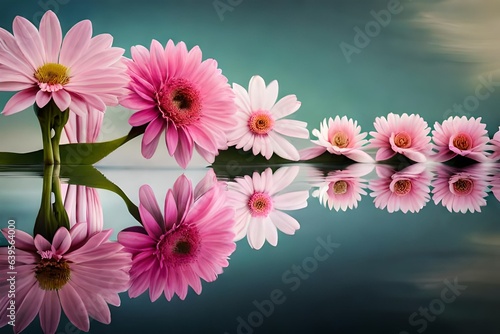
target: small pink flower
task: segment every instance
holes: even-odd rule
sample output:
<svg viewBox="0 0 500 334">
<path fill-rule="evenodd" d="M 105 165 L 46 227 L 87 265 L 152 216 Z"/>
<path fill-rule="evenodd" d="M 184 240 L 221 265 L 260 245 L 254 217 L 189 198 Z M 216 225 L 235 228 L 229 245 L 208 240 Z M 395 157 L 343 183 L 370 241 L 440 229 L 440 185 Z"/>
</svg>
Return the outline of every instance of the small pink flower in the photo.
<svg viewBox="0 0 500 334">
<path fill-rule="evenodd" d="M 378 148 L 375 159 L 378 161 L 386 160 L 399 153 L 416 162 L 425 162 L 430 154 L 432 148 L 429 135 L 430 129 L 422 117 L 414 114 L 408 115 L 406 113 L 400 116 L 389 112 L 387 118 L 378 116 L 375 120 L 374 125 L 376 132 L 369 132 L 372 137 L 369 147 Z"/>
<path fill-rule="evenodd" d="M 500 128 L 499 126 L 499 130 L 494 134 L 493 139 L 490 140 L 490 143 L 492 147 L 493 152 L 489 159 L 491 159 L 496 161 L 497 160 L 500 158 Z"/>
<path fill-rule="evenodd" d="M 283 192 L 295 179 L 299 171 L 299 166 L 292 167 L 282 167 L 273 174 L 269 167 L 261 174 L 254 172 L 252 177 L 247 175 L 241 178 L 237 178 L 234 182 L 229 183 L 229 196 L 232 206 L 236 209 L 235 241 L 239 240 L 247 236 L 249 245 L 255 249 L 261 249 L 266 239 L 271 245 L 276 246 L 278 241 L 277 229 L 288 235 L 293 235 L 300 226 L 296 219 L 282 212 L 281 210 L 295 210 L 307 207 L 308 191 Z"/>
<path fill-rule="evenodd" d="M 0 63 L 2 74 L 0 78 L 0 90 L 19 91 L 7 103 L 2 113 L 7 116 L 23 110 L 36 103 L 40 107 L 44 107 L 52 99 L 61 111 L 68 109 L 80 115 L 96 111 L 104 112 L 107 106 L 117 105 L 119 97 L 126 92 L 125 87 L 127 83 L 126 68 L 122 61 L 123 49 L 111 47 L 113 39 L 111 35 L 103 34 L 92 37 L 92 23 L 88 20 L 81 21 L 71 28 L 63 39 L 60 23 L 56 15 L 51 11 L 47 11 L 42 17 L 39 30 L 25 18 L 18 16 L 13 21 L 13 35 L 0 28 Z"/>
<path fill-rule="evenodd" d="M 357 164 L 353 164 L 344 170 L 332 171 L 328 172 L 328 175 L 321 178 L 323 182 L 313 184 L 313 187 L 318 187 L 318 189 L 312 191 L 312 196 L 318 198 L 321 204 L 331 210 L 334 209 L 337 211 L 357 208 L 357 207 L 362 195 L 367 195 L 367 191 L 363 190 L 367 187 L 367 181 L 361 177 L 368 174 L 373 168 L 373 166 Z"/>
<path fill-rule="evenodd" d="M 139 210 L 143 226 L 136 226 L 125 229 L 118 234 L 118 240 L 132 254 L 131 285 L 128 293 L 131 298 L 139 296 L 149 288 L 149 294 L 151 301 L 157 300 L 163 292 L 168 301 L 176 294 L 183 300 L 187 294 L 190 285 L 197 294 L 202 292 L 201 278 L 208 282 L 213 282 L 228 264 L 228 257 L 235 251 L 234 234 L 234 210 L 227 204 L 225 184 L 217 181 L 214 172 L 210 171 L 193 191 L 191 182 L 183 175 L 177 179 L 172 189 L 167 190 L 163 216 L 151 188 L 147 185 L 142 186 L 139 193 L 140 203 Z"/>
<path fill-rule="evenodd" d="M 39 234 L 34 237 L 17 229 L 15 236 L 16 258 L 16 318 L 14 330 L 18 333 L 24 330 L 38 314 L 43 332 L 48 334 L 56 332 L 60 319 L 62 309 L 70 322 L 83 331 L 89 331 L 90 325 L 89 317 L 106 324 L 111 323 L 111 315 L 107 304 L 120 306 L 120 298 L 118 293 L 126 291 L 129 285 L 130 256 L 119 243 L 109 241 L 112 230 L 100 231 L 88 235 L 86 223 L 77 223 L 69 231 L 63 227 L 59 228 L 51 243 Z M 0 327 L 5 326 L 9 320 L 6 314 L 7 310 L 9 283 L 3 278 L 0 282 Z M 7 247 L 0 247 L 0 271 L 4 273 L 8 271 L 7 262 L 8 252 Z M 9 230 L 3 228 L 2 232 L 8 241 Z"/>
<path fill-rule="evenodd" d="M 481 123 L 481 117 L 476 119 L 472 117 L 468 119 L 464 116 L 460 117 L 450 117 L 441 124 L 436 122 L 432 132 L 434 145 L 434 149 L 437 151 L 433 157 L 435 161 L 442 162 L 447 161 L 459 155 L 481 162 L 488 160 L 485 152 L 489 147 L 488 143 L 489 139 L 485 124 Z"/>
<path fill-rule="evenodd" d="M 476 166 L 472 166 L 461 169 L 454 168 L 443 165 L 439 165 L 436 171 L 437 176 L 433 183 L 433 200 L 436 205 L 440 203 L 444 206 L 451 212 L 459 212 L 466 213 L 467 211 L 474 212 L 481 212 L 481 206 L 485 206 L 489 182 L 488 171 L 480 164 Z"/>
<path fill-rule="evenodd" d="M 261 76 L 253 76 L 250 81 L 248 92 L 241 86 L 234 82 L 233 89 L 236 95 L 236 103 L 237 109 L 236 118 L 236 126 L 232 126 L 232 130 L 228 135 L 228 146 L 236 145 L 237 150 L 241 148 L 245 151 L 252 149 L 254 155 L 262 154 L 268 161 L 274 153 L 283 158 L 296 161 L 300 158 L 297 149 L 282 136 L 307 139 L 309 135 L 307 128 L 307 123 L 295 120 L 285 119 L 285 117 L 297 111 L 301 104 L 294 95 L 287 95 L 276 102 L 278 95 L 278 83 L 275 79 L 266 87 L 265 82 Z"/>
<path fill-rule="evenodd" d="M 424 164 L 421 163 L 408 166 L 401 171 L 396 172 L 387 166 L 377 166 L 376 169 L 379 178 L 370 182 L 369 187 L 371 191 L 370 196 L 375 197 L 374 202 L 376 207 L 382 209 L 387 208 L 387 211 L 391 213 L 398 211 L 415 213 L 420 211 L 430 199 L 430 186 L 432 175 L 426 168 Z"/>
<path fill-rule="evenodd" d="M 138 111 L 130 117 L 129 122 L 133 127 L 148 124 L 142 139 L 142 153 L 145 158 L 151 158 L 156 150 L 162 133 L 165 133 L 166 146 L 170 155 L 174 157 L 181 167 L 186 168 L 192 157 L 193 147 L 207 162 L 213 162 L 220 149 L 227 149 L 226 130 L 234 126 L 233 116 L 235 111 L 234 94 L 225 77 L 217 67 L 217 62 L 211 58 L 202 62 L 202 52 L 197 45 L 188 52 L 185 43 L 181 42 L 176 45 L 170 39 L 164 49 L 158 41 L 152 40 L 150 50 L 142 46 L 136 46 L 131 48 L 132 60 L 127 61 L 130 78 L 129 94 L 120 101 L 123 106 Z"/>
<path fill-rule="evenodd" d="M 330 117 L 328 120 L 324 119 L 320 126 L 320 130 L 315 129 L 311 132 L 319 139 L 311 141 L 319 146 L 300 151 L 301 160 L 308 160 L 316 157 L 327 151 L 332 154 L 339 155 L 343 155 L 357 162 L 373 162 L 373 160 L 366 152 L 362 151 L 362 147 L 369 141 L 363 139 L 367 136 L 366 132 L 361 133 L 361 127 L 357 125 L 357 121 L 350 120 L 345 116 L 342 117 L 336 116 L 334 120 Z"/>
</svg>

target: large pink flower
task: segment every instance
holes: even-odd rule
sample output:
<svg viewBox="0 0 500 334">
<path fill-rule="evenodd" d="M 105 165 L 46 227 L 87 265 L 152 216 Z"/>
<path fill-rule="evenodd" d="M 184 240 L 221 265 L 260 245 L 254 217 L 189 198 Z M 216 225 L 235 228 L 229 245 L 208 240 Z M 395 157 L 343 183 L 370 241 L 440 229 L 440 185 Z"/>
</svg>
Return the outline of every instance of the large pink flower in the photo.
<svg viewBox="0 0 500 334">
<path fill-rule="evenodd" d="M 318 198 L 321 204 L 330 209 L 346 211 L 348 208 L 353 209 L 357 207 L 362 195 L 367 195 L 367 191 L 363 190 L 367 187 L 367 181 L 361 177 L 370 173 L 373 168 L 373 165 L 358 164 L 354 164 L 343 170 L 330 171 L 326 176 L 321 176 L 321 182 L 313 184 L 313 187 L 319 188 L 312 191 L 312 196 Z"/>
<path fill-rule="evenodd" d="M 164 49 L 158 41 L 153 40 L 149 51 L 141 45 L 131 48 L 132 60 L 127 61 L 130 78 L 129 94 L 121 100 L 121 104 L 130 109 L 139 111 L 130 116 L 129 123 L 134 126 L 148 124 L 142 140 L 142 153 L 145 158 L 151 158 L 156 150 L 161 135 L 164 131 L 166 144 L 169 154 L 174 156 L 179 165 L 185 168 L 191 159 L 194 146 L 202 157 L 212 163 L 219 149 L 227 149 L 226 131 L 234 126 L 233 116 L 235 111 L 234 94 L 225 77 L 217 67 L 217 62 L 211 58 L 202 62 L 202 53 L 197 45 L 188 52 L 185 44 L 181 42 L 176 45 L 170 39 Z"/>
<path fill-rule="evenodd" d="M 92 37 L 92 26 L 89 20 L 81 21 L 71 28 L 63 39 L 60 23 L 56 15 L 51 11 L 47 11 L 41 19 L 39 30 L 25 18 L 17 16 L 13 23 L 13 35 L 0 27 L 0 90 L 19 91 L 7 103 L 2 113 L 8 115 L 21 111 L 36 103 L 40 107 L 44 107 L 52 98 L 61 111 L 68 109 L 80 115 L 97 110 L 103 112 L 107 106 L 118 105 L 118 98 L 126 92 L 125 88 L 127 81 L 126 68 L 122 61 L 123 49 L 111 47 L 113 39 L 111 35 L 103 34 Z"/>
<path fill-rule="evenodd" d="M 107 304 L 120 306 L 120 299 L 118 293 L 126 291 L 129 285 L 129 270 L 131 262 L 130 256 L 119 243 L 108 240 L 112 230 L 101 231 L 88 235 L 86 223 L 77 223 L 69 231 L 63 227 L 58 229 L 51 243 L 39 234 L 34 237 L 17 229 L 15 234 L 16 260 L 15 269 L 16 273 L 16 294 L 15 298 L 16 312 L 14 331 L 18 333 L 28 326 L 38 313 L 41 327 L 44 333 L 55 333 L 59 323 L 62 309 L 69 320 L 80 330 L 89 331 L 89 316 L 108 325 L 112 319 Z M 6 326 L 8 319 L 6 315 L 9 285 L 3 278 L 0 283 L 0 327 Z M 8 248 L 3 246 L 0 250 L 0 274 L 5 278 L 10 270 L 7 265 Z M 2 233 L 9 241 L 9 229 L 3 229 Z"/>
<path fill-rule="evenodd" d="M 387 211 L 391 213 L 398 211 L 415 213 L 420 211 L 430 199 L 430 185 L 432 178 L 432 174 L 427 170 L 425 164 L 419 163 L 407 167 L 401 171 L 397 172 L 388 166 L 383 165 L 375 167 L 379 178 L 371 181 L 369 187 L 371 191 L 370 196 L 374 198 L 375 207 L 382 209 L 387 208 Z"/>
<path fill-rule="evenodd" d="M 300 151 L 301 160 L 309 160 L 322 154 L 326 151 L 332 154 L 339 155 L 343 155 L 357 162 L 373 162 L 373 159 L 361 149 L 368 141 L 364 139 L 368 134 L 365 132 L 361 133 L 361 127 L 357 125 L 357 122 L 344 116 L 342 118 L 336 115 L 335 119 L 329 118 L 328 123 L 325 118 L 320 125 L 320 130 L 315 129 L 311 132 L 319 139 L 311 141 L 319 146 Z"/>
<path fill-rule="evenodd" d="M 251 149 L 254 155 L 262 154 L 268 161 L 274 153 L 283 158 L 296 161 L 300 159 L 298 151 L 284 136 L 307 139 L 309 135 L 306 122 L 295 120 L 285 119 L 285 117 L 297 111 L 301 104 L 294 95 L 287 95 L 276 102 L 279 88 L 276 80 L 272 81 L 267 87 L 262 77 L 255 75 L 250 80 L 248 92 L 241 86 L 234 82 L 233 89 L 236 95 L 237 112 L 236 117 L 236 125 L 231 127 L 232 131 L 228 133 L 228 145 L 247 151 Z"/>
<path fill-rule="evenodd" d="M 131 227 L 126 229 L 118 234 L 118 239 L 134 257 L 131 272 L 131 287 L 129 291 L 129 297 L 137 297 L 149 288 L 149 296 L 153 302 L 163 293 L 168 301 L 176 294 L 183 300 L 186 296 L 190 285 L 198 295 L 202 290 L 200 278 L 208 282 L 213 282 L 228 264 L 228 258 L 235 249 L 234 236 L 234 210 L 227 204 L 225 184 L 217 181 L 214 173 L 211 170 L 193 191 L 191 182 L 183 175 L 178 178 L 172 190 L 167 191 L 163 216 L 151 188 L 146 185 L 141 187 L 139 195 L 140 201 L 139 210 L 143 226 Z"/>
<path fill-rule="evenodd" d="M 482 164 L 481 164 L 460 169 L 454 168 L 444 165 L 438 165 L 436 172 L 437 176 L 433 182 L 433 200 L 436 205 L 440 203 L 444 206 L 451 212 L 459 212 L 466 213 L 467 211 L 474 212 L 481 212 L 481 205 L 485 207 L 489 181 L 488 172 Z"/>
<path fill-rule="evenodd" d="M 238 178 L 229 184 L 231 205 L 236 209 L 235 240 L 240 240 L 246 236 L 251 247 L 255 249 L 261 249 L 266 239 L 271 245 L 276 246 L 278 241 L 277 229 L 286 234 L 293 235 L 300 226 L 296 219 L 280 210 L 295 210 L 307 207 L 308 191 L 283 192 L 295 179 L 299 171 L 299 166 L 293 167 L 282 167 L 273 174 L 269 167 L 261 174 L 254 172 L 252 177 L 247 175 L 242 178 Z"/>
<path fill-rule="evenodd" d="M 499 130 L 495 133 L 493 137 L 490 141 L 490 143 L 492 146 L 493 153 L 492 154 L 490 157 L 490 159 L 494 160 L 498 160 L 500 157 L 500 128 L 499 126 Z"/>
<path fill-rule="evenodd" d="M 460 117 L 450 117 L 441 124 L 436 122 L 432 131 L 434 148 L 437 152 L 434 156 L 434 160 L 441 162 L 447 161 L 459 155 L 478 161 L 487 161 L 486 151 L 489 147 L 488 143 L 489 139 L 485 124 L 481 122 L 481 117 L 476 119 L 472 117 L 468 119 L 464 116 Z"/>
<path fill-rule="evenodd" d="M 413 114 L 407 115 L 406 113 L 400 116 L 389 112 L 388 117 L 377 117 L 374 122 L 375 132 L 370 132 L 370 136 L 374 137 L 370 140 L 370 147 L 377 148 L 376 159 L 378 161 L 386 160 L 399 153 L 416 162 L 425 162 L 431 153 L 432 146 L 431 146 L 429 134 L 430 130 L 427 123 L 421 116 Z"/>
</svg>

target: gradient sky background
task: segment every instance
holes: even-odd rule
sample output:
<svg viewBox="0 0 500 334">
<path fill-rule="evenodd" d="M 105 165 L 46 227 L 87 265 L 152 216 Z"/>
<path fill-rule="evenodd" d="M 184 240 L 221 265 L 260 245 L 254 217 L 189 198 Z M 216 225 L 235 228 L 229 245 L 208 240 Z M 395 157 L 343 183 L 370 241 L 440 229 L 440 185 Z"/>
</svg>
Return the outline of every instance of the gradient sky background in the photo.
<svg viewBox="0 0 500 334">
<path fill-rule="evenodd" d="M 363 29 L 374 17 L 369 13 L 387 9 L 388 0 L 357 1 L 349 0 L 289 1 L 245 0 L 219 18 L 212 1 L 63 0 L 67 3 L 54 8 L 65 31 L 82 19 L 92 19 L 94 34 L 111 33 L 115 38 L 115 45 L 125 48 L 127 57 L 131 46 L 140 44 L 148 46 L 154 37 L 164 45 L 168 39 L 187 42 L 188 47 L 200 46 L 205 58 L 215 58 L 229 80 L 246 86 L 252 75 L 259 74 L 268 82 L 276 78 L 280 84 L 280 97 L 295 93 L 303 104 L 293 118 L 308 121 L 310 131 L 325 117 L 343 115 L 357 119 L 364 131 L 372 131 L 375 117 L 395 113 L 420 113 L 430 125 L 457 114 L 447 114 L 448 109 L 474 95 L 483 75 L 500 83 L 500 44 L 498 40 L 500 4 L 497 0 L 401 0 L 402 9 L 348 64 L 339 46 L 342 42 L 354 44 L 355 26 Z M 490 192 L 487 206 L 478 214 L 449 213 L 443 206 L 430 203 L 418 214 L 389 213 L 374 207 L 372 197 L 364 196 L 357 209 L 344 212 L 331 212 L 320 205 L 317 199 L 309 197 L 308 208 L 291 213 L 302 225 L 294 237 L 280 234 L 278 247 L 266 245 L 259 251 L 251 250 L 245 239 L 240 241 L 228 267 L 215 282 L 204 285 L 201 297 L 190 291 L 185 301 L 160 299 L 152 304 L 146 294 L 132 300 L 123 294 L 121 308 L 112 307 L 112 324 L 108 326 L 92 321 L 91 333 L 237 333 L 238 317 L 247 318 L 255 309 L 253 302 L 268 299 L 273 289 L 282 289 L 287 299 L 254 333 L 384 333 L 417 332 L 407 321 L 411 314 L 438 297 L 443 288 L 443 280 L 456 278 L 468 286 L 467 291 L 427 328 L 426 334 L 461 333 L 494 333 L 500 326 L 498 311 L 500 272 L 500 227 L 497 222 L 500 204 Z M 137 204 L 139 186 L 151 184 L 161 205 L 167 190 L 181 172 L 161 144 L 152 160 L 145 160 L 140 153 L 140 138 L 136 138 L 99 163 L 99 169 Z M 30 231 L 38 211 L 42 181 L 39 175 L 18 171 L 0 174 L 0 223 L 15 217 L 18 229 Z M 27 110 L 12 116 L 0 116 L 0 151 L 24 152 L 41 148 L 39 126 L 32 110 Z M 282 280 L 283 273 L 312 255 L 319 238 L 329 237 L 342 246 L 293 292 Z M 99 191 L 103 207 L 105 227 L 114 229 L 113 239 L 122 228 L 136 224 L 118 195 L 107 191 Z M 0 5 L 0 26 L 11 32 L 14 16 L 19 15 L 36 20 L 44 10 L 37 1 L 3 0 Z M 482 117 L 491 137 L 500 125 L 500 84 L 469 116 Z M 112 139 L 127 133 L 130 112 L 121 108 L 109 108 L 102 140 Z M 205 162 L 197 157 L 185 174 L 195 183 L 203 177 Z M 58 333 L 73 333 L 65 327 L 69 321 L 62 316 Z M 25 333 L 39 333 L 39 322 L 35 320 Z M 299 186 L 303 186 L 309 168 L 302 168 Z M 13 94 L 1 92 L 0 106 Z M 139 167 L 130 170 L 121 166 Z M 296 142 L 301 147 L 308 142 Z M 6 327 L 0 333 L 12 331 Z"/>
<path fill-rule="evenodd" d="M 493 75 L 492 80 L 499 83 L 488 98 L 467 113 L 471 116 L 484 118 L 491 137 L 500 124 L 500 47 L 496 36 L 499 26 L 497 16 L 500 6 L 497 0 L 479 0 L 400 1 L 400 13 L 393 14 L 389 23 L 357 54 L 353 54 L 349 64 L 339 46 L 343 42 L 354 45 L 355 27 L 364 30 L 367 23 L 375 19 L 370 13 L 388 9 L 388 1 L 352 1 L 348 0 L 286 1 L 243 0 L 220 16 L 212 1 L 117 1 L 88 1 L 64 0 L 55 9 L 65 32 L 78 21 L 89 18 L 93 24 L 94 34 L 109 33 L 115 37 L 115 46 L 123 47 L 129 57 L 131 46 L 141 44 L 148 47 L 153 38 L 165 44 L 168 39 L 186 42 L 189 48 L 199 44 L 205 58 L 215 58 L 231 83 L 236 82 L 246 87 L 251 76 L 259 73 L 267 82 L 277 79 L 280 85 L 280 97 L 296 93 L 303 106 L 292 117 L 309 122 L 309 130 L 316 128 L 324 117 L 346 115 L 358 120 L 364 131 L 372 131 L 375 117 L 395 113 L 418 113 L 432 125 L 458 113 L 446 111 L 456 104 L 462 104 L 481 84 L 480 76 Z M 39 149 L 41 145 L 38 123 L 32 112 L 28 110 L 12 116 L 0 116 L 0 150 L 21 152 Z M 162 145 L 149 162 L 140 155 L 140 137 L 101 161 L 99 165 L 176 166 Z M 0 26 L 11 32 L 13 18 L 19 14 L 37 23 L 44 9 L 41 2 L 2 1 L 0 12 Z M 131 112 L 118 107 L 108 109 L 101 139 L 105 140 L 124 135 L 129 129 L 127 120 Z M 4 105 L 12 93 L 1 92 L 0 105 Z M 190 166 L 204 166 L 204 160 L 195 159 Z M 295 141 L 300 148 L 308 145 L 306 141 Z"/>
</svg>

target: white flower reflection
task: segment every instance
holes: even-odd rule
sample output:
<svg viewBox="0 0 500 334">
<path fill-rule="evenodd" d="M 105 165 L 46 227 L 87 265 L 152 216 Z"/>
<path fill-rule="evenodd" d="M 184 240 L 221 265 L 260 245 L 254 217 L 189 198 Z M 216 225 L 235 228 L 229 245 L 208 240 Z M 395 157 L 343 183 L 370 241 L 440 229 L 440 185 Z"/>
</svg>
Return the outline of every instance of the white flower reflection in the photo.
<svg viewBox="0 0 500 334">
<path fill-rule="evenodd" d="M 299 173 L 299 166 L 283 167 L 274 172 L 269 168 L 260 174 L 255 171 L 251 177 L 247 175 L 229 183 L 229 199 L 235 210 L 235 230 L 236 234 L 235 241 L 242 239 L 246 236 L 251 247 L 255 249 L 260 249 L 266 240 L 273 246 L 277 246 L 278 238 L 277 230 L 290 235 L 300 228 L 298 221 L 280 210 L 295 210 L 307 207 L 308 191 L 299 191 L 285 192 L 284 190 L 290 186 Z"/>
</svg>

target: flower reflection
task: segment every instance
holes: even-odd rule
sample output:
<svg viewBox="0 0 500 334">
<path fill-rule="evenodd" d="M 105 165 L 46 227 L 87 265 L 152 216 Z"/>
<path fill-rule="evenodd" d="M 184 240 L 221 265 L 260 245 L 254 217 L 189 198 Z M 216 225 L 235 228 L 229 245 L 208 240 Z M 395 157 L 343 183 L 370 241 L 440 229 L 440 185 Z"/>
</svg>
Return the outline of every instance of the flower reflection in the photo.
<svg viewBox="0 0 500 334">
<path fill-rule="evenodd" d="M 176 294 L 183 300 L 186 296 L 190 285 L 198 295 L 202 290 L 200 277 L 208 282 L 214 281 L 228 264 L 228 258 L 235 249 L 234 236 L 234 210 L 227 204 L 225 184 L 217 181 L 214 173 L 210 170 L 193 191 L 191 182 L 182 174 L 176 181 L 173 188 L 168 190 L 165 199 L 164 216 L 161 212 L 151 188 L 147 185 L 141 186 L 139 194 L 140 203 L 139 210 L 143 226 L 136 226 L 125 229 L 118 234 L 118 240 L 133 256 L 129 294 L 132 298 L 140 295 L 148 289 L 151 301 L 157 300 L 163 292 L 168 301 Z"/>
<path fill-rule="evenodd" d="M 492 178 L 491 183 L 491 189 L 495 197 L 499 202 L 500 200 L 500 164 L 497 164 L 495 167 L 495 171 Z"/>
<path fill-rule="evenodd" d="M 489 181 L 487 176 L 488 172 L 487 168 L 482 164 L 479 164 L 460 169 L 454 168 L 444 165 L 439 165 L 436 170 L 437 176 L 433 183 L 433 200 L 436 205 L 440 203 L 444 206 L 451 212 L 459 212 L 466 213 L 467 211 L 474 212 L 481 212 L 481 205 L 485 207 Z"/>
<path fill-rule="evenodd" d="M 321 183 L 314 183 L 313 186 L 319 188 L 312 191 L 312 196 L 318 198 L 321 204 L 330 209 L 346 211 L 349 207 L 349 209 L 357 208 L 358 203 L 361 199 L 361 195 L 367 195 L 367 191 L 363 190 L 367 187 L 367 181 L 361 178 L 369 173 L 373 170 L 373 165 L 359 164 L 353 164 L 344 170 L 330 171 L 327 175 L 322 177 Z"/>
<path fill-rule="evenodd" d="M 44 333 L 56 333 L 62 309 L 70 321 L 80 330 L 89 331 L 89 316 L 100 322 L 110 324 L 111 316 L 107 303 L 119 307 L 120 301 L 118 293 L 127 290 L 129 281 L 130 256 L 119 243 L 107 241 L 112 230 L 101 231 L 88 236 L 86 223 L 77 223 L 69 231 L 64 227 L 58 228 L 51 243 L 39 234 L 34 237 L 20 230 L 16 230 L 16 296 L 15 300 L 16 312 L 15 332 L 19 332 L 26 328 L 38 314 L 40 319 L 40 324 Z M 4 279 L 0 284 L 1 326 L 5 326 L 8 319 L 5 314 L 9 300 L 7 283 Z M 5 274 L 9 271 L 7 264 L 8 248 L 3 246 L 0 250 L 0 271 Z M 3 228 L 2 233 L 7 238 L 8 230 Z"/>
<path fill-rule="evenodd" d="M 271 245 L 276 246 L 278 241 L 277 229 L 286 234 L 292 235 L 300 226 L 296 220 L 280 210 L 294 210 L 306 207 L 309 195 L 308 191 L 283 192 L 294 180 L 300 171 L 298 166 L 293 167 L 282 167 L 273 174 L 271 168 L 267 168 L 262 174 L 254 172 L 252 177 L 247 175 L 237 179 L 229 184 L 230 193 L 230 200 L 236 211 L 235 240 L 240 240 L 246 236 L 250 246 L 255 249 L 261 249 L 266 239 Z"/>
<path fill-rule="evenodd" d="M 426 169 L 425 165 L 420 163 L 411 165 L 400 171 L 395 171 L 390 167 L 381 165 L 376 167 L 377 174 L 379 178 L 370 182 L 369 187 L 372 192 L 369 196 L 375 197 L 374 202 L 376 207 L 382 209 L 386 208 L 389 213 L 400 211 L 404 213 L 410 212 L 414 213 L 420 211 L 430 199 L 430 183 L 433 175 Z"/>
</svg>

